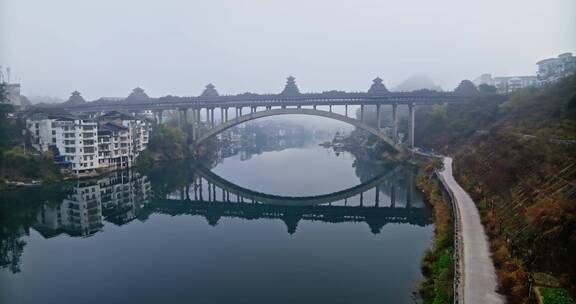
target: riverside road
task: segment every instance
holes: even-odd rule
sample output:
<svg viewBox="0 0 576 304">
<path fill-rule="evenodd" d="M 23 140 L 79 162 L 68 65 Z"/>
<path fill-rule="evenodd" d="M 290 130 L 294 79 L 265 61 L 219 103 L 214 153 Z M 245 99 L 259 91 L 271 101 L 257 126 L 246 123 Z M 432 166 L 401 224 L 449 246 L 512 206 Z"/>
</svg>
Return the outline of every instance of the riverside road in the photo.
<svg viewBox="0 0 576 304">
<path fill-rule="evenodd" d="M 456 181 L 453 176 L 452 167 L 453 158 L 447 157 L 443 157 L 444 168 L 439 173 L 445 184 L 452 193 L 455 201 L 455 208 L 458 208 L 459 218 L 456 219 L 459 223 L 462 245 L 462 255 L 461 259 L 462 267 L 462 278 L 463 302 L 467 304 L 478 303 L 491 303 L 498 304 L 506 302 L 500 294 L 496 293 L 497 284 L 497 280 L 495 271 L 490 254 L 488 241 L 475 204 L 468 194 Z"/>
</svg>

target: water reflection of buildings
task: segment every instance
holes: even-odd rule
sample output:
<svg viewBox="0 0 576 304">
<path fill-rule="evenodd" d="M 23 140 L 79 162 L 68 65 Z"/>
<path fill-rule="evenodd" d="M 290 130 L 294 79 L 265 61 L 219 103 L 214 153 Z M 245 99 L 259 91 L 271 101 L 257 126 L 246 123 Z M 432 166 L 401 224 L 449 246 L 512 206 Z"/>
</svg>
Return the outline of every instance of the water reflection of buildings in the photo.
<svg viewBox="0 0 576 304">
<path fill-rule="evenodd" d="M 89 236 L 100 230 L 103 225 L 103 219 L 120 225 L 128 222 L 136 218 L 138 212 L 149 200 L 151 189 L 150 183 L 147 178 L 134 171 L 120 171 L 98 180 L 78 181 L 66 195 L 61 204 L 56 205 L 44 204 L 37 215 L 37 221 L 34 228 L 46 237 L 52 237 L 64 233 L 76 236 Z"/>
<path fill-rule="evenodd" d="M 224 159 L 233 156 L 238 155 L 242 161 L 250 159 L 254 155 L 274 151 L 279 151 L 290 148 L 301 147 L 310 140 L 310 132 L 303 127 L 299 125 L 291 123 L 270 121 L 264 121 L 262 122 L 256 121 L 241 125 L 226 131 L 218 135 L 218 156 L 217 161 L 220 162 Z"/>
</svg>

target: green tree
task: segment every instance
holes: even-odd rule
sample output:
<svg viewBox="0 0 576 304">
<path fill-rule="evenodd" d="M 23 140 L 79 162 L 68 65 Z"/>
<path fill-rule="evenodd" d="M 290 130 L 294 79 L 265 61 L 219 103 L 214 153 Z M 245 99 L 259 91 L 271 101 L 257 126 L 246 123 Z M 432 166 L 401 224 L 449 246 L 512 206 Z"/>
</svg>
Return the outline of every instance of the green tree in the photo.
<svg viewBox="0 0 576 304">
<path fill-rule="evenodd" d="M 495 93 L 497 92 L 497 88 L 495 86 L 486 84 L 480 84 L 478 87 L 479 91 L 483 93 Z"/>
</svg>

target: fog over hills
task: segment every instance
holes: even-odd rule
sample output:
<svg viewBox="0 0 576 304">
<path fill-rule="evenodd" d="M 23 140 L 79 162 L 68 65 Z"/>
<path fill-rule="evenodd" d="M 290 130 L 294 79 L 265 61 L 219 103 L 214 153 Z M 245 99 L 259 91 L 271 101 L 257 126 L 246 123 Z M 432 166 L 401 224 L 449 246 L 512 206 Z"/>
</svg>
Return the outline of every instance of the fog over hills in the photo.
<svg viewBox="0 0 576 304">
<path fill-rule="evenodd" d="M 431 78 L 426 75 L 421 74 L 417 74 L 409 77 L 402 82 L 400 84 L 393 88 L 393 91 L 411 91 L 425 89 L 438 91 L 442 91 L 442 87 L 436 84 Z"/>
</svg>

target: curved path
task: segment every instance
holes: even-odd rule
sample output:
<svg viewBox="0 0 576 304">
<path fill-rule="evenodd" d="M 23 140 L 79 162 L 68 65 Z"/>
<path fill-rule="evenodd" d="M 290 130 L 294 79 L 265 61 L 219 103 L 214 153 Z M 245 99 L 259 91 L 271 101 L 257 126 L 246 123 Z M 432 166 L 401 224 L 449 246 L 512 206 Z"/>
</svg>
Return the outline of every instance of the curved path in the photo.
<svg viewBox="0 0 576 304">
<path fill-rule="evenodd" d="M 348 123 L 373 134 L 398 150 L 402 149 L 397 145 L 383 132 L 359 120 L 343 115 L 332 112 L 312 109 L 298 108 L 283 108 L 281 109 L 268 109 L 263 111 L 251 113 L 237 117 L 208 130 L 199 136 L 196 140 L 194 144 L 199 145 L 203 142 L 211 137 L 239 124 L 252 120 L 271 116 L 292 114 L 309 115 L 324 117 L 333 119 Z"/>
<path fill-rule="evenodd" d="M 450 193 L 454 201 L 457 216 L 456 233 L 459 237 L 461 242 L 460 249 L 461 258 L 460 262 L 461 284 L 460 289 L 463 295 L 456 295 L 462 302 L 467 304 L 484 303 L 492 303 L 496 304 L 505 303 L 504 299 L 500 294 L 496 293 L 497 285 L 497 279 L 489 249 L 489 244 L 482 224 L 480 220 L 480 216 L 475 204 L 468 194 L 456 181 L 453 176 L 452 167 L 453 158 L 447 157 L 443 157 L 444 168 L 438 173 L 444 185 Z"/>
</svg>

